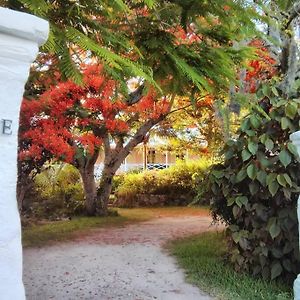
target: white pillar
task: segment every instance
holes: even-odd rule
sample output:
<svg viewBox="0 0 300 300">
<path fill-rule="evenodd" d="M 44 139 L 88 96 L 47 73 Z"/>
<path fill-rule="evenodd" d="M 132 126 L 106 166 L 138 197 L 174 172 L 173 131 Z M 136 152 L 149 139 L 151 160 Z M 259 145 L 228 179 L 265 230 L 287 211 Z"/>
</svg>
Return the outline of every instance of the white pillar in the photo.
<svg viewBox="0 0 300 300">
<path fill-rule="evenodd" d="M 169 154 L 168 149 L 165 153 L 165 162 L 167 168 L 169 164 Z"/>
<path fill-rule="evenodd" d="M 147 170 L 147 162 L 148 164 L 147 157 L 147 144 L 145 141 L 143 144 L 143 169 L 144 171 Z"/>
<path fill-rule="evenodd" d="M 290 135 L 290 139 L 297 148 L 297 151 L 300 156 L 300 131 L 298 131 Z M 298 274 L 298 275 L 294 282 L 294 300 L 300 300 L 300 274 Z M 299 196 L 297 204 L 297 208 L 298 224 L 298 234 L 300 231 L 300 196 Z M 300 247 L 300 235 L 299 237 L 299 249 Z"/>
<path fill-rule="evenodd" d="M 30 65 L 35 58 L 38 52 L 38 47 L 47 39 L 48 33 L 48 23 L 34 16 L 14 11 L 0 7 L 0 157 L 1 161 L 0 166 L 0 298 L 3 300 L 18 300 L 25 299 L 23 283 L 22 282 L 22 260 L 21 231 L 20 220 L 17 206 L 16 195 L 17 165 L 17 140 L 19 116 L 19 111 L 25 84 L 29 74 Z"/>
<path fill-rule="evenodd" d="M 126 168 L 128 168 L 127 163 L 127 156 L 124 161 L 124 168 L 126 173 L 128 169 Z"/>
</svg>

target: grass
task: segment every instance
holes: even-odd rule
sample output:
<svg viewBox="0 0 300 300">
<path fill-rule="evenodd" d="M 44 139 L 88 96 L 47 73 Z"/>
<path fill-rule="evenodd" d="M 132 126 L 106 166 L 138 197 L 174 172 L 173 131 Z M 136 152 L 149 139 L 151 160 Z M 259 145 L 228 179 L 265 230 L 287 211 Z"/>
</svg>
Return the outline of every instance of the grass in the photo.
<svg viewBox="0 0 300 300">
<path fill-rule="evenodd" d="M 201 289 L 218 299 L 227 300 L 293 300 L 291 288 L 282 284 L 267 282 L 260 279 L 254 278 L 246 274 L 235 272 L 230 266 L 225 264 L 223 260 L 226 247 L 224 233 L 206 233 L 199 235 L 170 242 L 167 246 L 170 251 L 177 259 L 180 266 L 186 270 L 187 280 L 196 285 Z"/>
<path fill-rule="evenodd" d="M 71 220 L 48 222 L 46 224 L 32 225 L 24 227 L 22 233 L 23 247 L 40 247 L 49 244 L 70 240 L 81 234 L 87 233 L 92 229 L 99 228 L 123 226 L 130 223 L 145 221 L 155 218 L 162 217 L 171 217 L 189 215 L 207 215 L 209 211 L 205 208 L 187 207 L 166 207 L 162 208 L 145 208 L 123 209 L 117 209 L 119 216 L 99 217 L 76 217 Z"/>
</svg>

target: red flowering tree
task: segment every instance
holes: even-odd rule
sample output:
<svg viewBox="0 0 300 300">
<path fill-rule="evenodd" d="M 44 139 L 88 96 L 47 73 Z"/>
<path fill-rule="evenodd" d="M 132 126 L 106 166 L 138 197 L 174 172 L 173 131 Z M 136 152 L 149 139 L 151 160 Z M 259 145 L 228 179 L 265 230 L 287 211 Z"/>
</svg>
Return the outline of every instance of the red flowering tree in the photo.
<svg viewBox="0 0 300 300">
<path fill-rule="evenodd" d="M 254 39 L 249 45 L 255 48 L 256 56 L 257 54 L 257 59 L 250 60 L 248 63 L 249 68 L 246 74 L 245 81 L 246 87 L 246 91 L 251 93 L 255 93 L 260 84 L 265 81 L 271 79 L 275 74 L 276 76 L 277 70 L 275 65 L 277 61 L 271 57 L 269 49 L 265 46 L 262 40 Z"/>
<path fill-rule="evenodd" d="M 100 214 L 106 214 L 108 201 L 111 190 L 112 179 L 122 162 L 134 147 L 143 141 L 146 135 L 152 127 L 165 118 L 171 108 L 171 102 L 165 97 L 157 96 L 155 91 L 151 88 L 141 97 L 137 103 L 133 104 L 119 92 L 119 86 L 117 82 L 107 77 L 100 66 L 93 65 L 88 67 L 83 71 L 84 85 L 80 86 L 71 81 L 62 82 L 43 93 L 38 100 L 30 100 L 24 99 L 21 114 L 21 146 L 19 158 L 23 163 L 38 164 L 46 158 L 53 159 L 69 163 L 78 168 L 82 178 L 85 193 L 87 214 L 91 215 Z M 104 167 L 98 188 L 96 186 L 94 175 L 94 166 L 102 147 L 105 155 Z"/>
<path fill-rule="evenodd" d="M 55 25 L 52 29 L 55 39 L 50 39 L 47 55 L 41 59 L 42 66 L 37 67 L 39 83 L 35 77 L 28 87 L 28 95 L 34 98 L 42 94 L 39 100 L 24 101 L 22 121 L 20 156 L 23 161 L 35 163 L 40 158 L 50 157 L 69 162 L 78 167 L 83 177 L 86 193 L 88 214 L 96 213 L 96 186 L 89 178 L 93 178 L 93 164 L 98 155 L 99 148 L 104 147 L 105 159 L 103 174 L 98 191 L 100 204 L 99 211 L 105 213 L 113 175 L 123 160 L 136 145 L 143 140 L 145 134 L 167 114 L 171 106 L 167 98 L 162 98 L 150 89 L 141 99 L 140 94 L 133 95 L 128 102 L 120 95 L 118 84 L 97 71 L 89 69 L 84 72 L 84 86 L 79 86 L 70 81 L 48 89 L 49 67 L 52 80 L 58 78 L 56 70 L 59 65 L 63 75 L 61 79 L 72 78 L 81 83 L 77 66 L 87 59 L 94 61 L 95 57 L 102 62 L 105 70 L 112 76 L 123 82 L 131 74 L 141 77 L 147 82 L 160 87 L 165 95 L 189 96 L 192 100 L 204 94 L 225 88 L 235 76 L 236 64 L 244 58 L 246 49 L 236 50 L 232 47 L 232 40 L 244 39 L 243 30 L 254 27 L 250 17 L 254 14 L 244 7 L 230 1 L 216 0 L 214 4 L 193 0 L 186 3 L 182 1 L 158 1 L 147 7 L 140 1 L 127 1 L 128 8 L 115 10 L 104 5 L 95 10 L 94 3 L 83 8 L 79 17 L 77 11 L 62 2 L 58 7 L 49 6 L 48 12 Z M 62 6 L 67 18 L 55 18 Z M 110 148 L 111 140 L 115 141 L 116 148 Z M 111 30 L 105 30 L 104 22 Z M 140 92 L 145 93 L 142 86 Z M 84 14 L 84 20 L 79 21 Z M 106 19 L 108 15 L 114 18 Z"/>
</svg>

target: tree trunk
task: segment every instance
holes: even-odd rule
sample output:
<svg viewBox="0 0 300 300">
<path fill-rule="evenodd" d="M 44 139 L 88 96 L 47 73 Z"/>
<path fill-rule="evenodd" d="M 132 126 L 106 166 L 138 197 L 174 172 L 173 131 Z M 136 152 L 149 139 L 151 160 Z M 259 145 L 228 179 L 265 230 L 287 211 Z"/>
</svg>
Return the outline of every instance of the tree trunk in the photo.
<svg viewBox="0 0 300 300">
<path fill-rule="evenodd" d="M 33 187 L 33 179 L 28 175 L 24 174 L 24 177 L 20 179 L 21 178 L 18 178 L 17 185 L 17 200 L 19 212 L 22 213 L 22 212 L 27 210 L 31 204 L 31 199 L 25 198 L 25 196 Z"/>
<path fill-rule="evenodd" d="M 160 118 L 147 120 L 136 132 L 124 147 L 124 141 L 121 137 L 116 144 L 116 149 L 111 149 L 108 136 L 104 140 L 104 153 L 105 151 L 104 167 L 98 188 L 97 193 L 98 202 L 97 213 L 100 215 L 108 215 L 108 209 L 109 197 L 111 192 L 112 186 L 112 181 L 114 176 L 124 160 L 135 147 L 142 142 L 143 142 L 150 129 L 155 125 L 164 119 L 166 115 L 161 115 Z"/>
<path fill-rule="evenodd" d="M 112 167 L 108 166 L 104 166 L 104 167 L 100 181 L 98 188 L 97 195 L 98 201 L 97 213 L 98 215 L 102 215 L 104 216 L 108 214 L 108 208 L 109 198 L 111 193 L 112 187 L 112 181 L 115 174 L 115 167 L 117 166 Z"/>
<path fill-rule="evenodd" d="M 89 216 L 95 216 L 97 213 L 97 192 L 94 175 L 94 164 L 87 164 L 86 166 L 79 168 L 80 173 L 82 178 L 84 191 L 86 211 Z"/>
</svg>

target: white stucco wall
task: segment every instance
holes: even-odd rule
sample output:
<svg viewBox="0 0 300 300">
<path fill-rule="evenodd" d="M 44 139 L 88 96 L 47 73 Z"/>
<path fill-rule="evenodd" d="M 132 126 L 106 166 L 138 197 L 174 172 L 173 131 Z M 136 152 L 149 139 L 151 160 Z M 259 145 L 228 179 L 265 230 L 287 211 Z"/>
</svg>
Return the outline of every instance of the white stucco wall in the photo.
<svg viewBox="0 0 300 300">
<path fill-rule="evenodd" d="M 300 157 L 300 131 L 298 131 L 290 135 L 290 139 L 296 147 L 297 149 L 298 154 Z M 294 282 L 294 300 L 300 300 L 300 274 L 298 274 L 298 275 Z M 298 199 L 297 206 L 297 210 L 298 222 L 298 226 L 299 230 L 298 231 L 298 235 L 300 232 L 300 194 Z M 300 234 L 299 236 L 299 249 L 300 247 Z"/>
<path fill-rule="evenodd" d="M 20 220 L 17 207 L 16 196 L 17 162 L 17 142 L 19 111 L 25 84 L 28 78 L 30 65 L 35 58 L 38 52 L 38 47 L 47 39 L 48 33 L 48 23 L 45 21 L 33 16 L 3 8 L 0 8 L 0 161 L 0 269 L 0 300 L 14 300 L 25 299 L 24 290 L 22 280 L 22 258 L 21 235 Z"/>
</svg>

